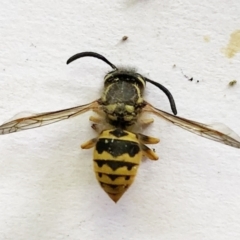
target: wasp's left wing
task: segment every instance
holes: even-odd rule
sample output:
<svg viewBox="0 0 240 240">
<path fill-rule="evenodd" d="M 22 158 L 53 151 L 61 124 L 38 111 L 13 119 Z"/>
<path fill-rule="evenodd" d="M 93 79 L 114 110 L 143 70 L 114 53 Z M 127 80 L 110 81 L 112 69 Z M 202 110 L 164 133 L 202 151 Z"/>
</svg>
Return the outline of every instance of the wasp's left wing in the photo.
<svg viewBox="0 0 240 240">
<path fill-rule="evenodd" d="M 227 145 L 237 148 L 240 148 L 240 137 L 232 130 L 223 124 L 218 123 L 216 124 L 209 125 L 190 120 L 176 116 L 173 115 L 158 109 L 154 107 L 150 104 L 146 102 L 147 105 L 143 108 L 143 112 L 150 112 L 180 127 L 196 134 Z"/>
<path fill-rule="evenodd" d="M 11 121 L 7 122 L 0 126 L 0 135 L 7 134 L 20 131 L 29 129 L 44 126 L 53 123 L 79 115 L 90 110 L 98 110 L 99 108 L 98 100 L 95 101 L 88 104 L 75 107 L 67 109 L 51 112 L 47 112 L 43 113 L 35 114 L 31 116 L 19 118 Z"/>
</svg>

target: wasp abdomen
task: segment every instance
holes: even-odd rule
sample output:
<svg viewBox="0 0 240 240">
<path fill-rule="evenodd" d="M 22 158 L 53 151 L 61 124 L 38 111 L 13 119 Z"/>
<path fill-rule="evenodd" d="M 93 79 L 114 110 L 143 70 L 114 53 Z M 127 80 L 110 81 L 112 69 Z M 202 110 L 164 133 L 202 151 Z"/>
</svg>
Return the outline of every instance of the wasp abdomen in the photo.
<svg viewBox="0 0 240 240">
<path fill-rule="evenodd" d="M 120 139 L 110 139 L 102 138 L 104 139 L 99 139 L 99 140 L 96 145 L 96 149 L 99 154 L 102 154 L 104 151 L 110 154 L 114 157 L 122 156 L 124 154 L 128 154 L 130 158 L 131 157 L 134 157 L 140 150 L 139 144 L 135 142 L 131 141 L 124 140 Z"/>
<path fill-rule="evenodd" d="M 138 139 L 136 134 L 120 129 L 115 129 L 113 130 L 106 130 L 101 133 L 97 142 L 95 146 L 94 155 L 94 170 L 96 174 L 96 177 L 104 191 L 105 191 L 114 202 L 117 202 L 120 198 L 133 182 L 139 165 L 142 158 L 142 153 Z"/>
</svg>

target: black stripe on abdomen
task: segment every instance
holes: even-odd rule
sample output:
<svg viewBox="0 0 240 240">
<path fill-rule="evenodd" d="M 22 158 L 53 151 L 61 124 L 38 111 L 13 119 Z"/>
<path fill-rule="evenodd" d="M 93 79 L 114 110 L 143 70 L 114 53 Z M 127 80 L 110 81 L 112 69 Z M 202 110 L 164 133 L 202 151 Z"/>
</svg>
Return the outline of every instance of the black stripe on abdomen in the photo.
<svg viewBox="0 0 240 240">
<path fill-rule="evenodd" d="M 103 153 L 105 151 L 110 154 L 114 157 L 116 157 L 120 156 L 124 154 L 128 154 L 130 157 L 134 157 L 135 155 L 139 153 L 140 149 L 139 145 L 137 142 L 122 140 L 112 139 L 106 138 L 102 138 L 100 139 L 99 139 L 96 145 L 96 149 L 99 154 Z"/>
<path fill-rule="evenodd" d="M 119 161 L 113 160 L 96 159 L 93 160 L 97 163 L 97 164 L 100 169 L 103 165 L 106 165 L 112 169 L 114 171 L 118 169 L 118 168 L 125 167 L 130 171 L 134 166 L 138 165 L 138 164 L 130 162 Z"/>
</svg>

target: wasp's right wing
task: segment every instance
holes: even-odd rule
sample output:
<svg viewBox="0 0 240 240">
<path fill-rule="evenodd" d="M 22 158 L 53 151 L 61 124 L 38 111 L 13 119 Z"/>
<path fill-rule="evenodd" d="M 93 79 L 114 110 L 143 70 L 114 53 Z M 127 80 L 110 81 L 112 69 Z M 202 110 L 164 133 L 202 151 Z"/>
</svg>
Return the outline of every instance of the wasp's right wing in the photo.
<svg viewBox="0 0 240 240">
<path fill-rule="evenodd" d="M 0 135 L 12 133 L 20 131 L 43 126 L 50 124 L 79 115 L 90 110 L 99 110 L 99 106 L 98 101 L 97 99 L 96 101 L 83 105 L 67 109 L 52 112 L 48 112 L 36 114 L 31 116 L 19 118 L 11 121 L 7 122 L 0 126 Z"/>
<path fill-rule="evenodd" d="M 146 106 L 143 108 L 143 112 L 150 112 L 176 125 L 186 130 L 206 138 L 237 148 L 240 148 L 240 137 L 232 130 L 223 124 L 217 123 L 209 125 L 201 123 L 191 120 L 170 114 L 154 107 L 150 104 L 146 102 Z"/>
</svg>

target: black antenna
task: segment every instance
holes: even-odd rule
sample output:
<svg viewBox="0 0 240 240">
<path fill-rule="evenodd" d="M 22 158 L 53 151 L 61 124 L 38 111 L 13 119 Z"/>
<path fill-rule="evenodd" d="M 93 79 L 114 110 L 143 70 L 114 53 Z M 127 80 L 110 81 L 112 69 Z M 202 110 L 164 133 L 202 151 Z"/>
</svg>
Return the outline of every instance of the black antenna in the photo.
<svg viewBox="0 0 240 240">
<path fill-rule="evenodd" d="M 109 65 L 115 70 L 117 70 L 117 67 L 110 62 L 103 56 L 97 53 L 93 52 L 82 52 L 77 54 L 76 54 L 71 57 L 67 60 L 67 64 L 68 64 L 77 59 L 84 57 L 94 57 L 99 59 L 103 61 Z"/>
<path fill-rule="evenodd" d="M 144 77 L 146 81 L 146 82 L 150 82 L 152 84 L 156 86 L 164 92 L 167 96 L 169 100 L 171 106 L 172 112 L 175 114 L 173 115 L 177 115 L 177 111 L 174 99 L 172 95 L 169 90 L 162 85 L 161 84 L 149 79 Z"/>
<path fill-rule="evenodd" d="M 99 59 L 103 61 L 109 65 L 115 70 L 118 70 L 118 68 L 113 64 L 109 61 L 103 56 L 97 53 L 93 52 L 82 52 L 74 55 L 67 60 L 67 64 L 68 64 L 77 59 L 84 57 L 94 57 Z M 170 102 L 171 107 L 172 111 L 174 114 L 175 116 L 177 113 L 177 111 L 174 99 L 172 95 L 169 90 L 159 83 L 156 82 L 144 77 L 145 81 L 149 82 L 154 85 L 156 86 L 164 92 L 167 96 Z"/>
</svg>

